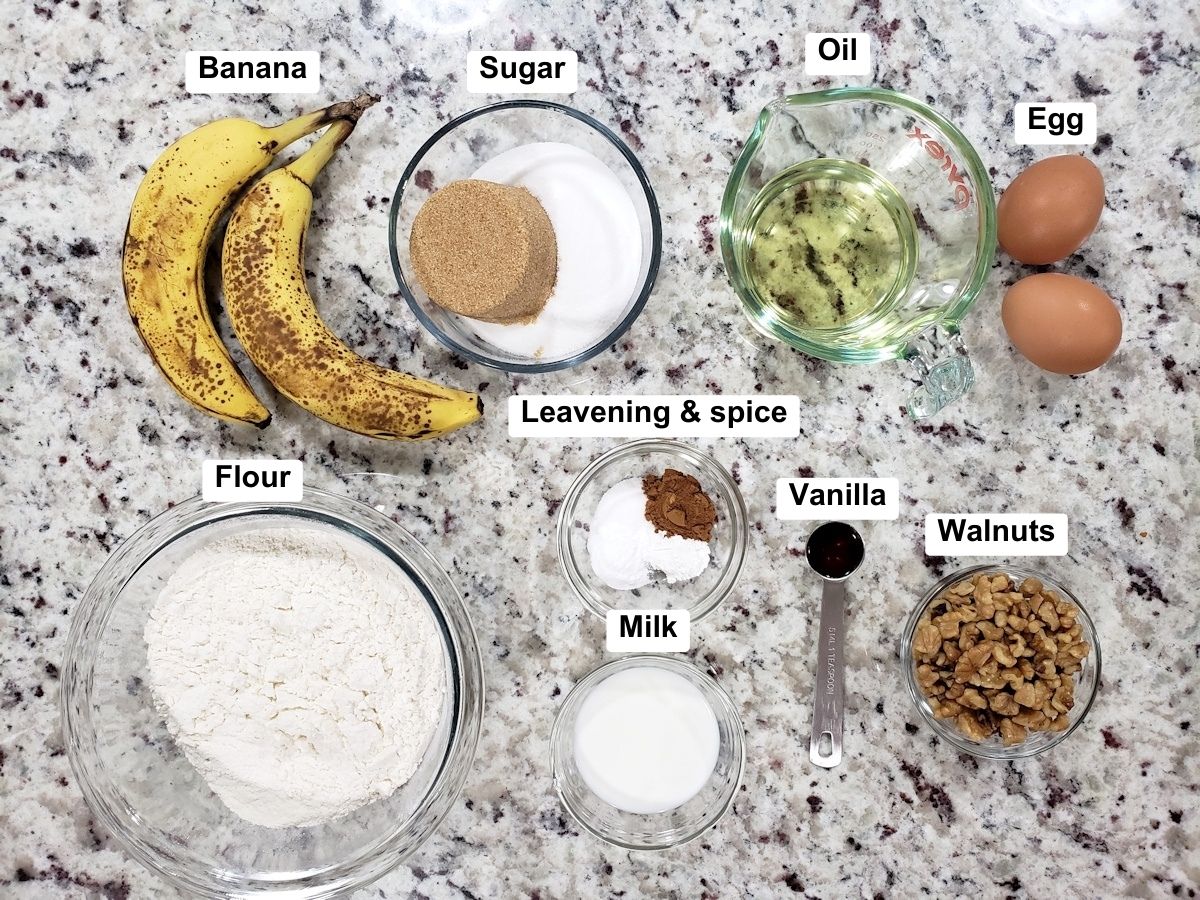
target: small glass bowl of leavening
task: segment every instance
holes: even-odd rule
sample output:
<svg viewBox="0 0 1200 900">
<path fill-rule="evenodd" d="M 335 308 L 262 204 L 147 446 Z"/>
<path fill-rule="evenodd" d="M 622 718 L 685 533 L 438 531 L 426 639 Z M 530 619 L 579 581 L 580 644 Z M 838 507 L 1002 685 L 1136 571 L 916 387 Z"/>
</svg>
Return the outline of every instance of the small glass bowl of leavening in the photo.
<svg viewBox="0 0 1200 900">
<path fill-rule="evenodd" d="M 303 500 L 293 503 L 205 503 L 198 497 L 175 506 L 150 520 L 116 549 L 92 581 L 72 618 L 62 679 L 64 734 L 73 770 L 92 814 L 130 855 L 186 895 L 212 898 L 271 894 L 301 900 L 346 895 L 371 883 L 402 862 L 431 835 L 454 805 L 472 764 L 482 721 L 483 687 L 482 665 L 474 632 L 458 591 L 432 555 L 405 530 L 372 508 L 338 495 L 306 487 Z M 414 775 L 396 792 L 330 822 L 304 827 L 267 828 L 249 823 L 231 811 L 210 788 L 174 740 L 150 687 L 144 628 L 160 591 L 183 560 L 206 542 L 252 529 L 296 527 L 333 531 L 363 544 L 410 579 L 426 600 L 443 643 L 446 678 L 441 720 Z"/>
<path fill-rule="evenodd" d="M 1084 605 L 1060 582 L 1043 573 L 1001 563 L 962 568 L 934 584 L 911 612 L 898 647 L 906 687 L 919 715 L 941 740 L 964 752 L 987 759 L 1008 760 L 1034 756 L 1054 748 L 1080 727 L 1094 701 L 1100 681 L 1101 653 L 1093 622 Z M 978 582 L 982 575 L 992 575 L 991 589 L 1005 595 L 984 609 L 994 617 L 981 621 L 975 616 L 980 604 L 968 602 L 986 590 Z M 944 633 L 921 632 L 961 605 L 972 609 L 962 622 L 949 622 Z M 981 645 L 994 644 L 993 637 L 1005 644 L 1000 653 L 986 652 Z M 971 646 L 978 647 L 979 667 L 966 657 Z M 932 681 L 936 695 L 930 698 L 921 680 Z M 1015 628 L 997 631 L 999 624 L 1012 625 L 1012 617 L 1018 617 Z M 1026 607 L 1051 603 L 1042 614 Z M 997 681 L 976 677 L 980 668 Z M 992 688 L 1008 677 L 1008 687 Z M 1042 638 L 1055 643 L 1052 651 Z M 947 673 L 935 682 L 937 672 Z"/>
<path fill-rule="evenodd" d="M 712 457 L 678 440 L 642 439 L 623 444 L 603 454 L 582 471 L 570 487 L 558 512 L 557 535 L 560 565 L 573 591 L 588 610 L 604 619 L 610 610 L 657 609 L 687 609 L 694 623 L 711 613 L 733 590 L 741 574 L 748 541 L 747 511 L 739 488 L 727 470 Z M 594 572 L 587 548 L 592 517 L 601 498 L 616 484 L 627 479 L 642 479 L 647 473 L 661 476 L 666 469 L 674 469 L 695 478 L 714 505 L 717 518 L 709 544 L 710 562 L 697 578 L 670 583 L 662 577 L 636 590 L 618 590 L 604 583 Z"/>
</svg>

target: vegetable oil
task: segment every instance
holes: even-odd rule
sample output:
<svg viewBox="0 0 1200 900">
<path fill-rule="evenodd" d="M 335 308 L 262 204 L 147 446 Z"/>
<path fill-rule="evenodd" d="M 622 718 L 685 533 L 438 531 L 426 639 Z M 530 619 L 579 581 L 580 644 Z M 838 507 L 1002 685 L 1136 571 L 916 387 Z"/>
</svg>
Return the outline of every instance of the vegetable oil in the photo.
<svg viewBox="0 0 1200 900">
<path fill-rule="evenodd" d="M 765 185 L 753 201 L 734 247 L 752 288 L 770 313 L 804 330 L 838 329 L 875 314 L 882 315 L 900 299 L 917 265 L 916 225 L 912 213 L 893 185 L 875 171 L 855 162 L 829 158 L 809 160 L 785 170 Z"/>
</svg>

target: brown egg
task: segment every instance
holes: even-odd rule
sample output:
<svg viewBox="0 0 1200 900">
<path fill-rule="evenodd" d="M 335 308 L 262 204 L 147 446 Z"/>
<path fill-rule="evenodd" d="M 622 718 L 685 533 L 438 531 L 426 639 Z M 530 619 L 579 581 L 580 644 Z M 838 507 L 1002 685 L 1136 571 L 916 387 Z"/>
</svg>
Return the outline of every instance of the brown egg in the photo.
<svg viewBox="0 0 1200 900">
<path fill-rule="evenodd" d="M 1111 358 L 1120 343 L 1122 332 L 1121 314 L 1111 298 L 1097 286 L 1077 277 L 1056 273 L 1043 273 L 1021 279 L 1006 292 L 1002 306 L 1002 321 L 1011 342 L 1022 355 L 1042 369 L 1059 374 L 1076 375 L 1095 369 Z"/>
<path fill-rule="evenodd" d="M 999 244 L 1011 257 L 1025 264 L 1048 264 L 1064 259 L 1079 248 L 1095 229 L 1104 206 L 1104 183 L 1098 168 L 1088 159 L 1075 155 L 1062 155 L 1041 160 L 1021 172 L 1002 195 L 997 208 Z"/>
</svg>

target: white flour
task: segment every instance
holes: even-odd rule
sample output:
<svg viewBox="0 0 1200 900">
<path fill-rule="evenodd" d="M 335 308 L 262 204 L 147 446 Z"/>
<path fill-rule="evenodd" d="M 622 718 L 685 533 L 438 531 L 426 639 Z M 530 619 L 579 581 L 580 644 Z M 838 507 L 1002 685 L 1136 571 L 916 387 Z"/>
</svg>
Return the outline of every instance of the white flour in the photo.
<svg viewBox="0 0 1200 900">
<path fill-rule="evenodd" d="M 242 819 L 266 827 L 307 826 L 337 818 L 371 801 L 389 796 L 412 777 L 440 720 L 445 677 L 442 643 L 432 616 L 417 587 L 385 557 L 352 538 L 313 528 L 262 529 L 215 540 L 187 558 L 166 584 L 145 627 L 151 687 L 177 743 L 219 798 Z"/>
</svg>

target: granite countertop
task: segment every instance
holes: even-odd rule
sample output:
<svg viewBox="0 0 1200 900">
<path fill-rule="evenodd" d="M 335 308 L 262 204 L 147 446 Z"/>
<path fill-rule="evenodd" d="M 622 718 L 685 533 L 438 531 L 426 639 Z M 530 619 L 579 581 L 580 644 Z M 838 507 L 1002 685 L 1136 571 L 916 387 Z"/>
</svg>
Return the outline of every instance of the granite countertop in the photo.
<svg viewBox="0 0 1200 900">
<path fill-rule="evenodd" d="M 197 492 L 203 457 L 302 456 L 312 485 L 364 490 L 433 551 L 463 592 L 483 648 L 488 704 L 477 760 L 460 799 L 433 839 L 363 896 L 484 897 L 1196 896 L 1200 888 L 1200 610 L 1196 597 L 1198 351 L 1197 264 L 1200 212 L 1196 116 L 1200 85 L 1200 11 L 1189 2 L 958 4 L 869 0 L 810 8 L 804 4 L 501 4 L 469 33 L 432 30 L 429 2 L 365 0 L 336 13 L 283 14 L 265 4 L 44 2 L 21 4 L 5 30 L 0 147 L 0 293 L 4 334 L 0 461 L 0 895 L 11 897 L 164 897 L 168 888 L 124 853 L 90 816 L 65 754 L 58 707 L 66 633 L 81 595 L 109 552 L 152 515 Z M 972 395 L 921 425 L 900 413 L 910 382 L 898 364 L 837 368 L 750 336 L 713 245 L 719 201 L 731 163 L 763 103 L 816 83 L 802 73 L 806 31 L 869 31 L 874 37 L 874 82 L 924 98 L 963 128 L 1002 186 L 1043 151 L 1012 146 L 1011 106 L 1020 99 L 1091 100 L 1099 106 L 1099 140 L 1087 150 L 1107 178 L 1107 207 L 1097 234 L 1060 269 L 1096 280 L 1121 304 L 1127 333 L 1118 356 L 1102 370 L 1078 379 L 1045 376 L 1010 349 L 998 318 L 1001 291 L 1023 271 L 1002 256 L 964 330 L 979 376 Z M 554 512 L 576 472 L 617 441 L 508 439 L 503 402 L 513 392 L 754 392 L 800 394 L 801 439 L 697 440 L 737 476 L 749 507 L 752 540 L 737 595 L 695 629 L 693 655 L 733 696 L 746 722 L 748 761 L 732 814 L 699 841 L 659 856 L 623 852 L 582 833 L 552 795 L 546 746 L 555 710 L 572 684 L 604 658 L 602 626 L 570 595 L 553 551 Z M 271 123 L 319 103 L 310 96 L 188 96 L 182 86 L 185 49 L 320 49 L 324 102 L 370 89 L 383 96 L 323 178 L 307 259 L 331 325 L 366 354 L 483 393 L 485 422 L 435 443 L 405 446 L 369 442 L 324 425 L 272 393 L 276 421 L 263 433 L 223 425 L 188 408 L 165 384 L 138 342 L 123 304 L 118 263 L 128 206 L 144 167 L 176 136 L 212 118 L 239 114 Z M 648 308 L 617 347 L 571 373 L 514 378 L 454 359 L 423 331 L 396 294 L 386 252 L 388 199 L 408 157 L 436 126 L 482 101 L 465 90 L 465 51 L 476 47 L 577 49 L 582 86 L 570 102 L 613 126 L 639 155 L 656 187 L 664 218 L 663 268 Z M 921 519 L 929 511 L 1064 511 L 1072 519 L 1070 556 L 1037 562 L 1075 589 L 1094 614 L 1104 655 L 1103 686 L 1084 726 L 1054 753 L 1020 762 L 996 764 L 960 755 L 920 724 L 900 681 L 895 639 L 916 596 L 956 561 L 924 558 Z M 807 473 L 899 477 L 902 518 L 863 527 L 870 554 L 851 586 L 845 763 L 828 773 L 806 760 L 817 586 L 802 564 L 803 523 L 780 523 L 772 508 L 775 478 Z"/>
</svg>

